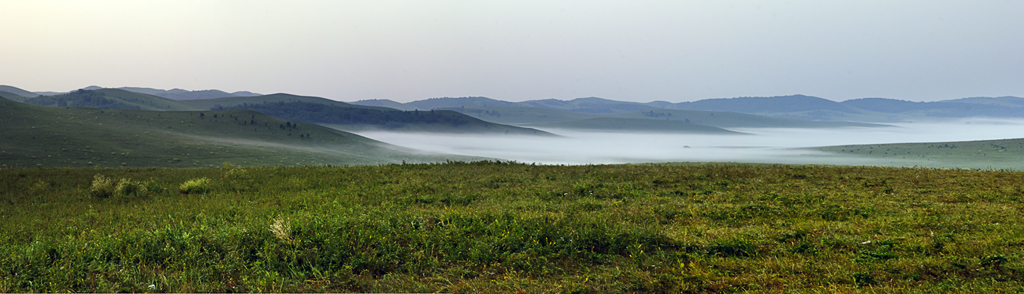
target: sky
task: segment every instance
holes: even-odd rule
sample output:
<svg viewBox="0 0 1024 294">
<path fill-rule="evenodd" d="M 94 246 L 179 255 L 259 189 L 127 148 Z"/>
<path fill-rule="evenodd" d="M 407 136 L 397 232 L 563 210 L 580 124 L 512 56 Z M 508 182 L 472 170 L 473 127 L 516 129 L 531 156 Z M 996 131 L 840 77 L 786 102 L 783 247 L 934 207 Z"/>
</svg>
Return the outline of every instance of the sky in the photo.
<svg viewBox="0 0 1024 294">
<path fill-rule="evenodd" d="M 403 102 L 439 97 L 483 96 L 508 101 L 593 97 L 642 102 L 659 100 L 677 102 L 714 98 L 803 94 L 839 101 L 856 98 L 877 97 L 916 101 L 930 101 L 982 96 L 1024 96 L 1024 1 L 875 1 L 531 1 L 25 1 L 0 0 L 0 83 L 32 91 L 68 91 L 88 86 L 204 89 L 309 95 L 344 101 L 387 99 Z"/>
</svg>

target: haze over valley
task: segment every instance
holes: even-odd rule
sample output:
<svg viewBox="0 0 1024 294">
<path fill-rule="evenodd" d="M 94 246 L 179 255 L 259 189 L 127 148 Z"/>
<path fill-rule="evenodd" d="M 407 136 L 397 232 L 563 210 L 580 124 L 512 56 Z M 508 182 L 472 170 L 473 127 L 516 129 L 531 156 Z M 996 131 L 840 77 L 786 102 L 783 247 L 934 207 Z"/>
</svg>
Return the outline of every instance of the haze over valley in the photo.
<svg viewBox="0 0 1024 294">
<path fill-rule="evenodd" d="M 291 130 L 279 122 L 315 124 L 376 141 L 385 148 L 429 155 L 421 158 L 409 155 L 388 158 L 394 151 L 367 153 L 357 160 L 346 159 L 327 149 L 275 146 L 307 155 L 259 160 L 244 160 L 244 155 L 234 154 L 221 158 L 207 155 L 200 160 L 181 159 L 182 153 L 161 160 L 112 162 L 98 157 L 59 161 L 36 160 L 35 165 L 68 166 L 209 166 L 224 162 L 242 165 L 262 164 L 283 165 L 338 165 L 460 159 L 494 159 L 543 164 L 602 164 L 679 162 L 714 162 L 909 166 L 956 168 L 1024 169 L 1015 140 L 1003 142 L 999 150 L 961 149 L 943 153 L 904 148 L 899 152 L 881 147 L 886 144 L 913 143 L 941 143 L 1022 138 L 1024 99 L 1015 97 L 976 98 L 920 103 L 889 99 L 857 99 L 839 102 L 803 95 L 725 99 L 710 99 L 678 104 L 656 102 L 642 103 L 594 98 L 509 102 L 481 97 L 435 98 L 405 103 L 369 100 L 348 103 L 317 97 L 282 94 L 233 94 L 216 90 L 193 91 L 124 87 L 114 90 L 94 86 L 46 96 L 11 86 L 1 86 L 0 96 L 13 101 L 44 106 L 69 106 L 140 111 L 138 117 L 159 116 L 159 112 L 187 113 L 193 119 L 247 109 L 275 117 L 281 130 Z M 19 150 L 41 150 L 24 147 L 13 129 L 4 145 L 7 159 Z M 224 142 L 224 138 L 239 135 L 209 133 L 211 142 Z M 149 152 L 126 146 L 113 146 L 117 152 Z M 275 131 L 274 127 L 266 123 L 253 131 Z M 8 160 L 8 166 L 32 166 L 25 162 Z M 262 139 L 237 137 L 256 146 Z M 20 154 L 25 159 L 54 154 Z M 260 124 L 253 117 L 239 125 Z M 202 96 L 215 93 L 218 98 L 192 97 L 190 93 Z M 64 115 L 53 115 L 51 121 L 67 119 Z M 64 147 L 77 145 L 73 140 L 65 140 Z M 205 141 L 201 134 L 187 141 Z M 861 121 L 844 121 L 837 118 L 857 118 Z M 810 114 L 827 120 L 806 119 Z M 62 108 L 41 108 L 39 113 Z M 174 97 L 155 96 L 174 92 Z M 861 149 L 853 145 L 876 145 Z M 97 143 L 80 142 L 91 147 Z"/>
</svg>

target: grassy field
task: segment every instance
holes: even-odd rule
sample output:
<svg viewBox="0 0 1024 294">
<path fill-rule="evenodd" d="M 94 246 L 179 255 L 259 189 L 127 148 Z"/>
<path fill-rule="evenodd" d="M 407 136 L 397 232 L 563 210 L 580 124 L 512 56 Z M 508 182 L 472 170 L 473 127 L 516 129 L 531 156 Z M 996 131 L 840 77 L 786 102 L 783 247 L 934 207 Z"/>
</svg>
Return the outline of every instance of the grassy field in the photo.
<svg viewBox="0 0 1024 294">
<path fill-rule="evenodd" d="M 1006 139 L 1000 140 L 965 141 L 957 142 L 922 143 L 876 144 L 831 146 L 814 148 L 809 148 L 846 156 L 890 160 L 901 165 L 915 165 L 925 167 L 950 167 L 984 169 L 1003 169 L 1024 170 L 1024 139 Z"/>
<path fill-rule="evenodd" d="M 1024 172 L 865 167 L 696 164 L 663 165 L 547 166 L 489 162 L 431 164 L 340 167 L 225 167 L 190 169 L 138 168 L 0 169 L 0 278 L 0 292 L 252 292 L 518 292 L 522 293 L 695 292 L 1024 292 L 1024 226 L 1019 222 L 1024 208 Z"/>
<path fill-rule="evenodd" d="M 201 167 L 220 166 L 225 163 L 244 166 L 343 165 L 412 162 L 433 162 L 451 160 L 467 160 L 462 157 L 427 154 L 386 144 L 353 134 L 313 124 L 289 122 L 249 110 L 215 111 L 167 111 L 111 110 L 38 106 L 0 99 L 0 167 Z"/>
</svg>

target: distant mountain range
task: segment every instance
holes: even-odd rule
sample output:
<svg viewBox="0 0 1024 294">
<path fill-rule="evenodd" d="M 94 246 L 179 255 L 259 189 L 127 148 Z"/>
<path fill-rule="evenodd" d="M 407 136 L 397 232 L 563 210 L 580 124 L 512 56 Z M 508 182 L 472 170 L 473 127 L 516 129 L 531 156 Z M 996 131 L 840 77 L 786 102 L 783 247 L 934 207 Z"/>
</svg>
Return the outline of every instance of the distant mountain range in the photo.
<svg viewBox="0 0 1024 294">
<path fill-rule="evenodd" d="M 240 91 L 229 93 L 218 90 L 204 90 L 192 91 L 174 88 L 170 90 L 136 87 L 120 87 L 119 89 L 137 93 L 141 93 L 176 100 L 186 100 L 207 99 L 229 97 L 243 97 L 260 96 L 261 94 L 245 91 Z M 0 92 L 6 92 L 27 98 L 31 98 L 39 96 L 48 96 L 55 95 L 66 94 L 69 92 L 50 92 L 48 91 L 34 92 L 27 91 L 16 87 L 4 85 L 0 85 Z M 81 89 L 86 90 L 91 90 L 108 89 L 98 86 L 90 86 Z"/>
<path fill-rule="evenodd" d="M 731 133 L 730 128 L 756 128 L 773 127 L 796 128 L 849 127 L 878 127 L 880 123 L 943 120 L 953 118 L 983 117 L 1000 118 L 1024 118 L 1024 97 L 977 97 L 931 102 L 915 102 L 883 98 L 863 98 L 838 102 L 818 97 L 799 95 L 764 97 L 719 98 L 677 103 L 658 101 L 644 103 L 612 100 L 593 97 L 564 100 L 551 99 L 511 102 L 482 97 L 434 98 L 404 103 L 387 100 L 364 100 L 348 103 L 323 98 L 284 94 L 260 95 L 246 91 L 230 93 L 217 90 L 189 91 L 179 89 L 165 90 L 135 87 L 108 89 L 91 86 L 79 91 L 59 95 L 43 96 L 11 86 L 0 86 L 0 95 L 12 100 L 41 105 L 86 107 L 114 109 L 169 110 L 253 109 L 284 119 L 323 124 L 350 131 L 377 129 L 393 131 L 478 132 L 517 133 L 533 133 L 535 128 L 622 132 Z M 461 113 L 469 118 L 462 118 L 448 114 L 429 119 L 387 111 L 393 110 L 416 111 L 447 110 Z M 371 110 L 376 112 L 381 114 L 366 115 Z M 473 122 L 468 124 L 451 122 Z"/>
<path fill-rule="evenodd" d="M 975 97 L 929 102 L 916 102 L 885 98 L 861 98 L 838 102 L 818 97 L 803 95 L 789 95 L 785 96 L 720 98 L 675 103 L 666 101 L 640 102 L 619 101 L 593 97 L 564 100 L 551 99 L 511 102 L 482 97 L 454 97 L 433 98 L 403 103 L 382 99 L 349 102 L 353 105 L 383 107 L 407 111 L 418 110 L 451 109 L 469 107 L 524 107 L 565 111 L 579 113 L 607 114 L 657 110 L 688 110 L 733 112 L 781 118 L 820 121 L 899 122 L 976 117 L 1007 118 L 1024 118 L 1024 98 L 1010 96 L 996 97 Z M 229 93 L 218 90 L 189 91 L 180 89 L 165 90 L 139 87 L 122 87 L 118 89 L 176 100 L 204 100 L 231 97 L 257 97 L 261 94 L 244 91 Z M 35 97 L 44 94 L 64 94 L 48 92 L 32 92 L 10 86 L 0 85 L 0 96 L 4 93 L 13 94 L 7 99 L 16 100 Z M 96 90 L 101 88 L 91 85 L 85 90 Z"/>
</svg>

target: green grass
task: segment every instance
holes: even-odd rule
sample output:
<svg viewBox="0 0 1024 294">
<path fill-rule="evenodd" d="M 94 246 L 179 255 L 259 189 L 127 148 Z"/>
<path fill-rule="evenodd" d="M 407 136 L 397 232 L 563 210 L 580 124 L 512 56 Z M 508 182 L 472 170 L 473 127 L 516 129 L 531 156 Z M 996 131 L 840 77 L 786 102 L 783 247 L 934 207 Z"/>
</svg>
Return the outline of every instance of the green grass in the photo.
<svg viewBox="0 0 1024 294">
<path fill-rule="evenodd" d="M 701 164 L 665 165 L 544 166 L 494 162 L 456 163 L 341 167 L 233 167 L 198 169 L 124 168 L 0 169 L 0 257 L 0 292 L 251 292 L 523 292 L 527 293 L 690 292 L 1024 292 L 1024 226 L 1019 222 L 1024 204 L 1023 172 L 904 168 Z M 90 191 L 98 176 L 147 184 L 146 193 L 120 197 L 96 197 Z M 183 184 L 205 178 L 208 190 L 184 194 L 178 188 Z"/>
<path fill-rule="evenodd" d="M 467 160 L 460 157 L 427 154 L 386 144 L 353 134 L 313 124 L 289 122 L 249 110 L 180 112 L 176 111 L 109 110 L 36 106 L 0 99 L 0 167 L 201 167 L 220 166 L 225 162 L 241 166 L 378 164 L 401 162 L 427 162 L 451 160 Z"/>
<path fill-rule="evenodd" d="M 891 160 L 895 163 L 928 167 L 970 168 L 979 169 L 1005 169 L 1024 170 L 1024 139 L 1005 139 L 1000 140 L 965 141 L 957 142 L 917 143 L 849 145 L 808 148 L 845 156 Z"/>
</svg>

